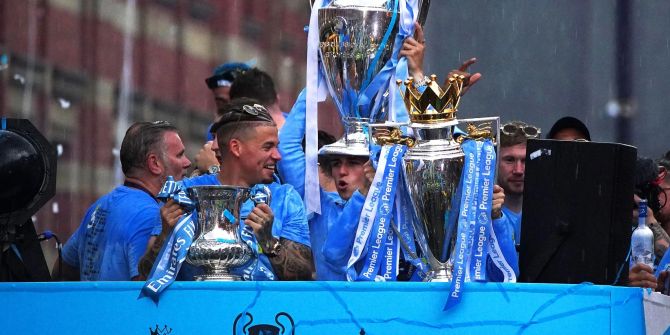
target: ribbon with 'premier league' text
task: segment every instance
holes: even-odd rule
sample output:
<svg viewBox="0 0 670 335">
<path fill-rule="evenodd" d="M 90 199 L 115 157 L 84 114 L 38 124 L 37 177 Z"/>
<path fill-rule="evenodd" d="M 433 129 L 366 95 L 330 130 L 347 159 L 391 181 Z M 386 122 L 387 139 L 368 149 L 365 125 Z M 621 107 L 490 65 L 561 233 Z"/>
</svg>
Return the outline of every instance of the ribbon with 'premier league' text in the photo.
<svg viewBox="0 0 670 335">
<path fill-rule="evenodd" d="M 494 180 L 493 182 L 496 160 L 494 149 L 492 141 L 488 139 L 483 141 L 477 141 L 477 196 L 475 220 L 474 230 L 472 234 L 473 240 L 470 264 L 470 276 L 473 281 L 487 281 L 486 272 L 486 261 L 489 254 L 489 245 L 491 226 L 491 214 Z"/>
<path fill-rule="evenodd" d="M 368 193 L 360 218 L 350 258 L 347 265 L 347 277 L 349 281 L 362 280 L 368 281 L 375 280 L 385 280 L 383 275 L 378 277 L 382 255 L 380 253 L 392 250 L 391 254 L 384 254 L 387 263 L 391 261 L 391 268 L 397 269 L 398 247 L 395 234 L 389 239 L 390 223 L 392 216 L 396 189 L 403 156 L 406 150 L 406 146 L 398 145 L 382 147 L 378 170 Z M 360 273 L 357 273 L 355 266 L 364 254 L 366 259 Z M 388 240 L 395 247 L 382 248 L 382 244 L 388 244 Z"/>
<path fill-rule="evenodd" d="M 472 193 L 470 197 L 470 201 L 468 205 L 469 209 L 467 217 L 468 231 L 467 235 L 468 239 L 467 245 L 466 264 L 466 269 L 464 282 L 471 282 L 471 271 L 472 251 L 474 243 L 476 224 L 476 218 L 478 207 L 478 203 L 480 191 L 479 187 L 480 175 L 480 163 L 482 142 L 476 141 L 472 141 L 475 142 L 474 151 L 474 161 L 475 169 Z"/>
<path fill-rule="evenodd" d="M 470 246 L 469 246 L 471 230 L 469 219 L 474 216 L 470 214 L 476 210 L 476 208 L 472 208 L 472 204 L 476 202 L 475 198 L 476 186 L 475 182 L 476 174 L 476 141 L 467 140 L 460 146 L 465 154 L 465 160 L 463 173 L 459 187 L 461 190 L 460 210 L 458 220 L 457 236 L 453 262 L 453 276 L 447 302 L 443 309 L 446 310 L 454 306 L 460 302 L 463 285 L 468 266 Z"/>
<path fill-rule="evenodd" d="M 185 193 L 182 183 L 174 181 L 173 177 L 170 176 L 156 198 L 165 201 L 171 198 L 183 206 L 190 213 L 181 217 L 173 230 L 168 237 L 160 251 L 149 276 L 141 291 L 140 296 L 147 296 L 157 302 L 160 295 L 175 279 L 186 257 L 189 248 L 193 241 L 196 227 L 193 212 L 195 208 L 194 203 Z"/>
<path fill-rule="evenodd" d="M 404 173 L 401 173 L 396 196 L 394 223 L 400 239 L 406 243 L 400 246 L 405 260 L 414 266 L 414 272 L 410 274 L 410 281 L 423 281 L 427 272 L 427 266 L 418 254 L 415 243 L 414 224 L 419 222 L 413 209 L 413 205 L 408 192 Z M 427 247 L 427 242 L 425 240 L 419 241 Z M 403 172 L 406 171 L 403 167 Z"/>
</svg>

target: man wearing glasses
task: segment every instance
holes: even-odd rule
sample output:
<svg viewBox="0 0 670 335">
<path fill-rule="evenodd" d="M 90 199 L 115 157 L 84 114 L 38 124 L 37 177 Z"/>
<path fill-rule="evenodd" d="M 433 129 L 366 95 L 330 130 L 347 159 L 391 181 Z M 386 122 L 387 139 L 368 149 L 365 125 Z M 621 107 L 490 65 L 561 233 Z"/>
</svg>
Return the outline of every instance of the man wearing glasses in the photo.
<svg viewBox="0 0 670 335">
<path fill-rule="evenodd" d="M 505 195 L 505 200 L 502 210 L 504 216 L 510 221 L 514 228 L 514 239 L 517 246 L 520 242 L 520 229 L 524 186 L 526 147 L 527 139 L 532 138 L 539 138 L 540 133 L 540 129 L 536 127 L 520 121 L 512 121 L 501 126 L 500 143 L 498 155 L 499 162 L 498 169 L 498 184 L 504 189 Z"/>
<path fill-rule="evenodd" d="M 89 208 L 78 230 L 72 235 L 63 248 L 63 269 L 59 269 L 57 260 L 54 270 L 54 278 L 58 278 L 61 270 L 64 280 L 106 281 L 119 280 L 134 280 L 139 278 L 138 264 L 145 249 L 159 212 L 159 204 L 155 198 L 169 175 L 181 180 L 191 163 L 185 154 L 185 149 L 175 127 L 164 121 L 135 123 L 127 130 L 120 149 L 120 158 L 125 180 L 123 184 L 98 200 Z"/>
<path fill-rule="evenodd" d="M 267 110 L 255 100 L 243 98 L 233 100 L 222 108 L 222 113 L 212 127 L 216 137 L 211 150 L 219 151 L 221 159 L 221 170 L 216 174 L 210 174 L 183 180 L 183 186 L 188 187 L 206 185 L 229 185 L 245 187 L 251 187 L 257 184 L 267 184 L 271 192 L 272 200 L 270 205 L 261 204 L 254 207 L 250 200 L 244 203 L 240 212 L 240 218 L 245 224 L 240 226 L 240 234 L 249 237 L 259 248 L 252 248 L 256 254 L 248 263 L 238 268 L 231 269 L 232 274 L 241 276 L 245 280 L 311 280 L 312 270 L 312 261 L 309 238 L 309 231 L 301 197 L 292 186 L 278 184 L 274 178 L 275 165 L 281 158 L 278 149 L 278 132 L 276 124 Z M 158 253 L 178 220 L 184 212 L 181 206 L 170 199 L 160 211 L 162 225 L 154 230 L 150 246 L 140 264 L 140 272 L 145 277 L 149 274 Z M 181 269 L 179 278 L 191 280 L 200 270 L 184 264 Z"/>
</svg>

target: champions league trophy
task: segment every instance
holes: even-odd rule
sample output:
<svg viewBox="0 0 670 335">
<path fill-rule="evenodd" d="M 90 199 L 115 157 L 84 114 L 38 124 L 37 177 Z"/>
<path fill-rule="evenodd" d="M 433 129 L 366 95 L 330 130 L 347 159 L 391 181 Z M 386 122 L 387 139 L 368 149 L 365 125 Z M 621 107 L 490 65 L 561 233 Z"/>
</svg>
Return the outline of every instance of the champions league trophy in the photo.
<svg viewBox="0 0 670 335">
<path fill-rule="evenodd" d="M 320 150 L 320 154 L 338 154 L 362 156 L 369 156 L 369 134 L 368 125 L 372 123 L 385 122 L 388 112 L 388 94 L 374 97 L 368 106 L 359 106 L 359 98 L 393 54 L 394 43 L 398 30 L 397 18 L 394 24 L 394 14 L 398 14 L 393 0 L 332 0 L 329 4 L 318 10 L 319 44 L 320 57 L 323 71 L 325 75 L 329 92 L 339 111 L 344 128 L 344 136 L 336 142 L 325 146 Z M 430 0 L 419 0 L 417 20 L 422 26 L 426 21 Z"/>
<path fill-rule="evenodd" d="M 225 186 L 200 186 L 189 188 L 189 195 L 197 204 L 198 220 L 196 234 L 196 238 L 190 247 L 186 258 L 187 262 L 195 266 L 201 266 L 205 268 L 205 275 L 196 276 L 194 280 L 203 281 L 233 281 L 240 280 L 239 276 L 230 274 L 229 269 L 243 265 L 253 256 L 253 252 L 247 244 L 242 241 L 239 233 L 240 209 L 243 203 L 250 198 L 250 192 L 247 187 Z M 255 203 L 264 202 L 269 203 L 270 198 L 269 189 L 265 188 L 266 194 L 259 192 L 251 196 Z"/>
<path fill-rule="evenodd" d="M 334 0 L 318 11 L 319 45 L 321 60 L 330 94 L 339 110 L 344 127 L 344 137 L 338 141 L 321 149 L 320 154 L 334 154 L 368 156 L 369 152 L 367 123 L 382 119 L 385 115 L 373 115 L 372 108 L 358 106 L 359 98 L 375 76 L 383 67 L 392 55 L 395 37 L 398 31 L 397 25 L 390 27 L 393 15 L 392 1 L 384 0 Z M 390 28 L 390 34 L 384 38 Z"/>
<path fill-rule="evenodd" d="M 456 118 L 456 113 L 464 83 L 464 76 L 454 75 L 448 79 L 446 89 L 442 89 L 436 81 L 436 76 L 432 75 L 426 83 L 425 90 L 421 91 L 416 87 L 411 77 L 403 83 L 407 87 L 403 94 L 401 80 L 397 82 L 409 113 L 410 125 L 416 137 L 407 144 L 409 148 L 404 158 L 407 187 L 418 221 L 414 223 L 415 237 L 430 268 L 425 281 L 452 281 L 453 253 L 456 244 L 459 212 L 457 194 L 464 166 L 465 156 L 460 144 L 464 138 L 494 138 L 492 127 L 478 127 L 468 122 L 467 134 L 455 140 L 453 134 L 455 127 L 459 122 Z M 415 241 L 401 241 L 405 245 Z M 471 119 L 476 122 L 486 119 Z M 498 118 L 487 118 L 492 122 Z"/>
</svg>

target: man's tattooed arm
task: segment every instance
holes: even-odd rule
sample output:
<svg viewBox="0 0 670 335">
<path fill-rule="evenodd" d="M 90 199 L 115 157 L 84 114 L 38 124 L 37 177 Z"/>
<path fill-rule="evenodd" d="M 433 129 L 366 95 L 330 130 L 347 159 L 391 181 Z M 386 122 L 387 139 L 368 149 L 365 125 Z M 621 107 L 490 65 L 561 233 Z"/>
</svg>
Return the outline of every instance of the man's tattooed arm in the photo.
<svg viewBox="0 0 670 335">
<path fill-rule="evenodd" d="M 280 238 L 281 250 L 275 255 L 267 255 L 270 261 L 274 271 L 280 280 L 313 280 L 312 275 L 314 268 L 311 250 L 310 248 L 300 243 L 288 239 Z"/>
</svg>

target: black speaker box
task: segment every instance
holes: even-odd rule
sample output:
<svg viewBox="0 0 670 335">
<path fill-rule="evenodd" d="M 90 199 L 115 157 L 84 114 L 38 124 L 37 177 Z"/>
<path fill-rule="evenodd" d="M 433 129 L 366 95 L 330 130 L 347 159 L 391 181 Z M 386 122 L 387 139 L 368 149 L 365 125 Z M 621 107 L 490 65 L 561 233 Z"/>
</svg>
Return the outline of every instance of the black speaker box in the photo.
<svg viewBox="0 0 670 335">
<path fill-rule="evenodd" d="M 631 233 L 635 166 L 637 151 L 635 147 L 621 144 L 571 141 L 541 140 L 529 140 L 527 146 L 525 169 L 524 195 L 521 230 L 520 261 L 520 282 L 571 283 L 591 282 L 597 284 L 623 284 L 627 277 L 627 265 L 625 260 L 629 249 Z M 616 279 L 620 270 L 622 278 Z"/>
</svg>

